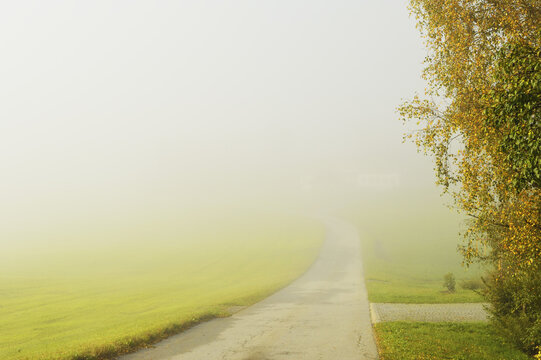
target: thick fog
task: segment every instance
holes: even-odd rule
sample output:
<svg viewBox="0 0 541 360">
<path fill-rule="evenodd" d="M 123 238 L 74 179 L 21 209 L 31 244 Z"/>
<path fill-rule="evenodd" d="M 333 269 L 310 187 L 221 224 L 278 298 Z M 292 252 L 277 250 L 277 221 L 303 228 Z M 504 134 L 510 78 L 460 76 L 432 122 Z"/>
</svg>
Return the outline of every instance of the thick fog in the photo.
<svg viewBox="0 0 541 360">
<path fill-rule="evenodd" d="M 404 1 L 395 0 L 375 1 L 354 0 L 220 1 L 50 1 L 4 1 L 0 6 L 0 208 L 4 242 L 24 230 L 79 221 L 94 222 L 145 218 L 149 214 L 187 214 L 216 205 L 298 207 L 302 204 L 332 206 L 364 191 L 434 187 L 430 162 L 416 153 L 413 144 L 402 144 L 403 127 L 394 109 L 399 103 L 425 87 L 420 77 L 425 49 Z"/>
</svg>

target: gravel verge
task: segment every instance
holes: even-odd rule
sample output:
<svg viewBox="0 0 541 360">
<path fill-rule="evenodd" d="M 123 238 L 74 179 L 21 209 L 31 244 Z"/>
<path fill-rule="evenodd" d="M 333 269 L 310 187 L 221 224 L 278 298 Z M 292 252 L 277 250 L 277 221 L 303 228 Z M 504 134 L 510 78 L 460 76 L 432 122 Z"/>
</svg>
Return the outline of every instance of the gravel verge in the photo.
<svg viewBox="0 0 541 360">
<path fill-rule="evenodd" d="M 488 314 L 485 308 L 488 304 L 480 303 L 435 304 L 409 304 L 387 303 L 370 303 L 371 318 L 373 323 L 392 321 L 408 321 L 431 322 L 482 322 L 488 320 Z"/>
</svg>

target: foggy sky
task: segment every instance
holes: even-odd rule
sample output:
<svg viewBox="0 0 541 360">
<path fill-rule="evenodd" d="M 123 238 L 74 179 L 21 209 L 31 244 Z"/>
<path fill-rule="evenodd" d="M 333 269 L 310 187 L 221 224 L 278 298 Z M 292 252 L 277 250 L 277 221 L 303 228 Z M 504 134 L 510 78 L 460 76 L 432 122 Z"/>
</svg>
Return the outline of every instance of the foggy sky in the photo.
<svg viewBox="0 0 541 360">
<path fill-rule="evenodd" d="M 401 100 L 425 88 L 420 76 L 425 49 L 403 0 L 376 0 L 195 1 L 3 1 L 0 5 L 0 211 L 4 227 L 10 224 L 29 225 L 55 216 L 132 211 L 140 209 L 192 207 L 217 200 L 258 196 L 307 196 L 324 188 L 353 191 L 388 177 L 395 186 L 432 186 L 431 164 L 416 152 L 413 145 L 400 143 L 404 129 L 394 110 Z"/>
</svg>

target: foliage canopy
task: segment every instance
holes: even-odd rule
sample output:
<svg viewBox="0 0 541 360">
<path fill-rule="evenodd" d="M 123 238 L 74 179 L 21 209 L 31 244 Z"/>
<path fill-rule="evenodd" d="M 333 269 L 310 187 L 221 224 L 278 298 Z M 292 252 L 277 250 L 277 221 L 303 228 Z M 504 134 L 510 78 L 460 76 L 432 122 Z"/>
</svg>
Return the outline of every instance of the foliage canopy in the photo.
<svg viewBox="0 0 541 360">
<path fill-rule="evenodd" d="M 399 107 L 400 116 L 404 121 L 415 120 L 420 127 L 408 135 L 422 150 L 434 156 L 437 182 L 453 195 L 458 208 L 470 216 L 471 222 L 465 235 L 467 242 L 462 248 L 466 264 L 479 261 L 494 265 L 495 273 L 487 292 L 505 282 L 530 282 L 541 269 L 541 0 L 410 0 L 410 6 L 429 50 L 423 75 L 429 84 L 423 97 L 417 96 Z M 506 316 L 529 312 L 530 328 L 541 327 L 541 303 L 532 307 L 526 296 L 515 296 L 507 310 Z M 521 345 L 533 352 L 536 346 L 541 346 L 541 339 L 534 339 Z"/>
</svg>

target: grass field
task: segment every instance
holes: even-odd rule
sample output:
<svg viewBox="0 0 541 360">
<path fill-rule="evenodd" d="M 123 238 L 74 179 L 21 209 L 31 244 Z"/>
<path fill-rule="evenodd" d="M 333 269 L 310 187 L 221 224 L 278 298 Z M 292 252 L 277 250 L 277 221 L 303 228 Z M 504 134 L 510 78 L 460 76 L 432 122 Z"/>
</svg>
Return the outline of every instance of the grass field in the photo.
<svg viewBox="0 0 541 360">
<path fill-rule="evenodd" d="M 317 255 L 324 233 L 321 225 L 312 221 L 287 218 L 276 218 L 269 220 L 253 219 L 235 224 L 219 220 L 192 230 L 166 229 L 154 226 L 127 233 L 109 230 L 63 241 L 56 239 L 32 245 L 32 249 L 21 245 L 0 253 L 0 358 L 4 360 L 19 359 L 83 359 L 104 358 L 136 348 L 169 335 L 205 318 L 227 315 L 231 306 L 248 305 L 266 296 L 287 284 L 304 272 Z"/>
<path fill-rule="evenodd" d="M 423 323 L 401 322 L 376 323 L 375 328 L 381 360 L 520 360 L 527 360 L 531 358 L 503 343 L 501 338 L 496 335 L 488 324 L 478 323 Z"/>
<path fill-rule="evenodd" d="M 459 233 L 464 220 L 443 205 L 443 199 L 435 193 L 425 192 L 414 193 L 390 193 L 367 196 L 359 201 L 358 207 L 348 210 L 348 218 L 357 225 L 362 243 L 365 276 L 370 302 L 420 303 L 442 303 L 479 302 L 483 299 L 472 290 L 465 290 L 460 287 L 461 280 L 480 279 L 481 269 L 474 267 L 467 269 L 462 266 L 462 259 L 456 248 L 462 239 Z M 456 292 L 449 294 L 443 286 L 443 276 L 449 272 L 453 273 L 457 280 Z"/>
</svg>

